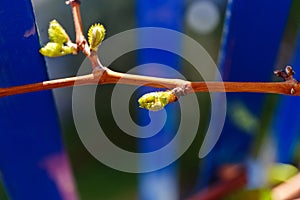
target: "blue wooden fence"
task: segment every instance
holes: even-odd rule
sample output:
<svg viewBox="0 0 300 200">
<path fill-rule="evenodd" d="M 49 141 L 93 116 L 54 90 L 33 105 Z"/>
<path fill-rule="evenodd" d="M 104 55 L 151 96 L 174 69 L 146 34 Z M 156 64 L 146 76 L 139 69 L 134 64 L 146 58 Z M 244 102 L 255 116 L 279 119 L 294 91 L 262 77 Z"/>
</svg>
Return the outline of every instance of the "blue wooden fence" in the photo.
<svg viewBox="0 0 300 200">
<path fill-rule="evenodd" d="M 224 25 L 223 42 L 220 53 L 219 66 L 222 72 L 224 81 L 270 81 L 271 79 L 279 48 L 285 28 L 291 4 L 291 0 L 284 1 L 278 0 L 270 1 L 252 0 L 254 1 L 230 0 L 227 7 L 225 23 Z M 238 163 L 243 162 L 248 159 L 252 143 L 258 130 L 261 112 L 264 104 L 265 95 L 259 94 L 246 94 L 237 93 L 233 94 L 227 94 L 228 109 L 228 113 L 222 134 L 217 144 L 211 152 L 203 161 L 199 178 L 199 183 L 198 187 L 204 187 L 211 181 L 215 174 L 217 168 L 226 163 Z"/>
<path fill-rule="evenodd" d="M 61 133 L 53 98 L 51 91 L 40 92 L 7 97 L 0 99 L 0 169 L 3 181 L 10 199 L 52 200 L 57 199 L 77 199 L 74 185 L 68 160 L 63 146 Z M 1 1 L 0 18 L 0 87 L 5 87 L 25 84 L 47 80 L 47 74 L 44 59 L 39 53 L 40 44 L 39 43 L 31 1 L 29 0 L 14 2 L 7 0 Z"/>
</svg>

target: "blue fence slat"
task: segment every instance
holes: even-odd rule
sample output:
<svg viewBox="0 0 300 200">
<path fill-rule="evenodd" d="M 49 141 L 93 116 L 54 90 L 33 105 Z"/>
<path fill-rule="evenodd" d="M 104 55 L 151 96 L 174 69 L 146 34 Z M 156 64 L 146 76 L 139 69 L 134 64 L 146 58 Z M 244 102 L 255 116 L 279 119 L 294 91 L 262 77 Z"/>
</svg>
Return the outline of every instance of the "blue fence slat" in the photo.
<svg viewBox="0 0 300 200">
<path fill-rule="evenodd" d="M 0 101 L 0 168 L 3 181 L 10 198 L 13 199 L 47 199 L 51 200 L 58 199 L 76 199 L 71 173 L 68 161 L 63 147 L 61 134 L 53 99 L 52 93 L 48 91 L 33 93 L 1 98 Z M 47 80 L 47 74 L 44 59 L 39 53 L 40 46 L 36 29 L 32 6 L 30 0 L 18 1 L 15 5 L 13 1 L 6 0 L 1 1 L 0 16 L 0 87 L 5 87 L 25 84 Z"/>
<path fill-rule="evenodd" d="M 271 79 L 279 47 L 285 27 L 291 4 L 290 0 L 285 1 L 277 0 L 267 0 L 263 1 L 259 0 L 248 1 L 238 0 L 231 0 L 228 4 L 224 27 L 223 42 L 220 54 L 219 66 L 222 73 L 224 81 L 267 81 Z M 260 94 L 245 94 L 237 93 L 235 94 L 227 94 L 228 109 L 228 113 L 222 134 L 218 142 L 210 154 L 204 159 L 204 163 L 199 180 L 199 185 L 203 186 L 207 184 L 217 167 L 225 163 L 231 163 L 242 162 L 246 159 L 257 129 L 264 100 L 264 95 Z"/>
<path fill-rule="evenodd" d="M 274 113 L 274 118 L 271 124 L 272 135 L 276 144 L 277 154 L 277 162 L 291 163 L 293 161 L 293 157 L 296 151 L 297 146 L 297 142 L 299 142 L 299 138 L 300 134 L 299 135 L 300 127 L 299 122 L 300 118 L 299 116 L 300 108 L 299 103 L 300 97 L 281 96 L 279 100 L 278 108 Z M 298 39 L 293 60 L 291 62 L 293 68 L 296 72 L 300 71 L 300 31 L 299 29 Z M 300 77 L 297 72 L 294 76 L 298 81 Z"/>
<path fill-rule="evenodd" d="M 167 28 L 179 31 L 182 30 L 183 24 L 183 11 L 184 1 L 180 0 L 167 0 L 163 1 L 155 0 L 137 0 L 137 23 L 139 27 L 158 27 Z M 159 200 L 178 199 L 176 165 L 172 165 L 166 168 L 153 172 L 139 175 L 139 199 L 144 200 L 150 200 L 154 199 Z M 170 142 L 177 131 L 173 129 L 177 121 L 176 116 L 177 108 L 171 105 L 166 108 L 168 118 L 164 127 L 158 134 L 150 138 L 139 140 L 139 149 L 143 152 L 151 152 L 161 148 Z M 145 49 L 138 53 L 138 60 L 139 64 L 156 63 L 162 64 L 179 70 L 179 59 L 177 55 L 155 49 Z M 156 76 L 162 76 L 165 72 L 156 68 L 157 69 L 146 69 L 140 72 L 144 74 Z M 141 124 L 145 124 L 149 123 L 148 118 L 148 111 L 140 110 L 139 120 Z M 172 38 L 165 38 L 170 41 L 170 45 L 181 47 L 181 41 L 175 40 Z M 151 42 L 151 37 L 146 38 L 142 36 L 139 41 L 141 43 Z M 144 88 L 140 90 L 140 94 L 143 94 L 152 90 Z M 141 165 L 145 165 L 149 164 L 145 160 L 141 160 Z M 159 159 L 163 159 L 170 155 L 162 155 Z"/>
</svg>

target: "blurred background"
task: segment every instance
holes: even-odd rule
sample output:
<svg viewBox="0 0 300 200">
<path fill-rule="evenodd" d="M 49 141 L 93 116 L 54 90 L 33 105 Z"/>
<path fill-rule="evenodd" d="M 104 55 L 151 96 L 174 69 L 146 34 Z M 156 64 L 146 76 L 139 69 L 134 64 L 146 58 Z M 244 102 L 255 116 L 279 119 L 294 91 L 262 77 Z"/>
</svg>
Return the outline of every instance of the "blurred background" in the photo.
<svg viewBox="0 0 300 200">
<path fill-rule="evenodd" d="M 199 159 L 198 155 L 208 124 L 210 116 L 210 99 L 208 94 L 197 94 L 201 113 L 201 119 L 197 135 L 190 147 L 176 163 L 176 195 L 178 199 L 183 199 L 193 196 L 203 189 L 212 186 L 222 175 L 222 168 L 241 166 L 246 169 L 249 189 L 265 188 L 269 186 L 265 176 L 270 166 L 276 163 L 282 163 L 291 164 L 296 167 L 278 165 L 292 174 L 296 173 L 299 166 L 298 135 L 300 127 L 297 123 L 298 116 L 294 114 L 299 109 L 295 102 L 300 98 L 286 99 L 278 95 L 264 94 L 246 94 L 228 95 L 227 116 L 224 130 L 215 150 L 204 159 Z M 263 81 L 280 80 L 273 77 L 273 70 L 283 68 L 289 64 L 293 65 L 298 79 L 299 60 L 297 52 L 297 44 L 299 39 L 300 7 L 300 1 L 292 0 L 290 5 L 281 6 L 289 8 L 287 12 L 280 10 L 280 1 L 272 5 L 274 1 L 263 1 L 263 7 L 271 9 L 264 12 L 260 9 L 253 6 L 246 7 L 241 5 L 234 7 L 234 1 L 218 0 L 185 0 L 180 11 L 180 31 L 194 39 L 202 45 L 213 59 L 217 63 L 225 81 Z M 140 197 L 140 175 L 127 173 L 118 171 L 104 165 L 97 160 L 86 150 L 77 134 L 72 117 L 72 88 L 53 89 L 57 111 L 62 129 L 64 142 L 67 149 L 80 198 L 85 200 L 108 199 L 106 200 L 147 199 Z M 121 1 L 117 0 L 103 1 L 82 0 L 81 8 L 84 30 L 85 34 L 91 24 L 100 22 L 105 25 L 107 32 L 106 38 L 127 30 L 138 27 L 141 23 L 139 18 L 143 12 L 148 12 L 142 10 L 142 1 Z M 75 39 L 71 9 L 60 0 L 32 0 L 41 44 L 48 43 L 48 25 L 51 20 L 55 19 L 62 24 L 73 40 Z M 128 137 L 118 128 L 114 121 L 110 108 L 110 99 L 114 85 L 105 85 L 98 89 L 96 98 L 99 102 L 96 106 L 97 112 L 101 113 L 99 120 L 108 137 L 119 146 L 135 151 L 138 147 L 138 141 Z M 75 56 L 68 56 L 54 59 L 46 58 L 47 68 L 50 79 L 75 76 L 84 58 L 83 54 Z M 138 52 L 132 52 L 122 56 L 112 63 L 110 68 L 117 71 L 125 72 L 139 64 Z M 203 80 L 186 61 L 180 59 L 179 64 L 182 72 L 188 80 L 195 81 Z M 268 46 L 262 42 L 273 34 L 265 35 L 264 25 L 272 30 L 279 29 L 278 34 L 274 30 L 274 35 L 278 35 L 278 44 Z M 132 98 L 130 109 L 133 118 L 137 120 L 139 111 L 136 98 Z M 243 62 L 233 60 L 238 57 L 238 51 L 242 51 L 248 56 L 241 58 L 246 64 L 236 70 L 233 68 Z M 260 68 L 262 62 L 256 55 L 270 60 L 266 69 Z M 253 34 L 255 37 L 244 38 L 240 37 L 239 28 L 249 35 Z M 246 23 L 258 20 L 260 16 L 263 22 L 256 27 Z M 238 39 L 243 39 L 245 46 L 239 49 L 233 44 L 240 44 Z M 236 21 L 228 23 L 230 11 L 234 14 Z M 255 38 L 264 46 L 251 46 L 251 43 L 255 44 Z M 282 14 L 282 19 L 272 17 Z M 258 8 L 261 2 L 255 1 Z M 239 13 L 242 19 L 238 21 Z M 260 71 L 263 76 L 257 75 Z M 282 143 L 276 141 L 289 141 Z M 252 66 L 246 67 L 247 63 Z"/>
</svg>

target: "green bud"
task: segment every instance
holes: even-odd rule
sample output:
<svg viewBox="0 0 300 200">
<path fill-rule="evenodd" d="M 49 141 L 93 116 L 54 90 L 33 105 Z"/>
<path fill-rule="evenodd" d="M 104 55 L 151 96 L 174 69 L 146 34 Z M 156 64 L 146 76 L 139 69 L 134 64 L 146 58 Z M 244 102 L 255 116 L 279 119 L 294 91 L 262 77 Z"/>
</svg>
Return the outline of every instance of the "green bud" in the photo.
<svg viewBox="0 0 300 200">
<path fill-rule="evenodd" d="M 64 29 L 56 20 L 52 20 L 50 23 L 48 31 L 49 37 L 49 39 L 51 42 L 60 43 L 62 44 L 67 42 L 69 41 L 69 37 L 65 30 Z"/>
<path fill-rule="evenodd" d="M 99 24 L 95 24 L 90 27 L 88 33 L 88 40 L 91 50 L 96 51 L 98 50 L 98 46 L 100 45 L 103 40 L 105 36 L 105 29 L 103 25 Z"/>
<path fill-rule="evenodd" d="M 45 46 L 40 49 L 40 53 L 45 56 L 52 57 L 57 57 L 66 55 L 71 54 L 76 50 L 71 47 L 67 46 L 66 46 L 60 43 L 50 42 L 48 42 Z"/>
<path fill-rule="evenodd" d="M 169 103 L 171 99 L 174 99 L 174 94 L 170 91 L 165 91 L 163 92 L 154 92 L 148 93 L 142 96 L 138 101 L 140 105 L 141 108 L 143 108 L 147 109 L 151 111 L 156 111 L 161 110 Z"/>
</svg>

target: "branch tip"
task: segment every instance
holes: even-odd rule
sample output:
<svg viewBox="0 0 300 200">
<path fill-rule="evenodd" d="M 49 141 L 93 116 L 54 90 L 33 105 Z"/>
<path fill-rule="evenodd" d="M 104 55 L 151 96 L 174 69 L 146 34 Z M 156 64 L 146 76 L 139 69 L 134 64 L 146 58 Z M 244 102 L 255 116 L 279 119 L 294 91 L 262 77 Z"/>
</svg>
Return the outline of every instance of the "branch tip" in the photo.
<svg viewBox="0 0 300 200">
<path fill-rule="evenodd" d="M 81 4 L 81 1 L 79 0 L 69 0 L 64 3 L 67 5 L 68 5 L 72 3 L 76 3 Z"/>
<path fill-rule="evenodd" d="M 295 79 L 294 78 L 293 76 L 295 73 L 291 66 L 286 66 L 286 68 L 282 70 L 275 70 L 274 72 L 275 76 L 280 77 L 285 81 L 288 81 L 297 83 L 299 82 Z"/>
</svg>

